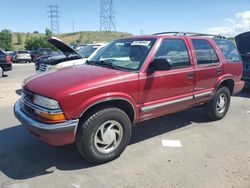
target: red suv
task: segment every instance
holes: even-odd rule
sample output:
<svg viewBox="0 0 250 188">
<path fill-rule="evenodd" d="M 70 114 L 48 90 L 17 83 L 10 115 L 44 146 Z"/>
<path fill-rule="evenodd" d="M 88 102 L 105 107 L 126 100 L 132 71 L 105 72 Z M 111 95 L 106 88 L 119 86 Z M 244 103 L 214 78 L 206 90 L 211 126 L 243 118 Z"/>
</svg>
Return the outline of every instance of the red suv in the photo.
<svg viewBox="0 0 250 188">
<path fill-rule="evenodd" d="M 63 145 L 75 142 L 80 153 L 89 161 L 96 164 L 107 162 L 119 157 L 129 142 L 132 128 L 130 125 L 146 120 L 192 107 L 197 106 L 203 106 L 206 115 L 212 120 L 219 120 L 225 116 L 229 108 L 231 95 L 241 91 L 244 85 L 242 78 L 242 63 L 239 53 L 232 42 L 223 37 L 196 33 L 166 32 L 147 36 L 137 36 L 115 40 L 102 49 L 85 64 L 37 75 L 24 81 L 21 99 L 15 104 L 14 111 L 17 118 L 29 131 L 40 139 L 52 145 Z"/>
</svg>

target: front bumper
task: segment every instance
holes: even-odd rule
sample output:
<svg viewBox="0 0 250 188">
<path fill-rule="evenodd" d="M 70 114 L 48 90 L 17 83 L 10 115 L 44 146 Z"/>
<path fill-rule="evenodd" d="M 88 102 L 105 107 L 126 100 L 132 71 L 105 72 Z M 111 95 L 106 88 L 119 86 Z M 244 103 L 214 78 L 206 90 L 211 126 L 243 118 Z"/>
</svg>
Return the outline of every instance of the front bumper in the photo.
<svg viewBox="0 0 250 188">
<path fill-rule="evenodd" d="M 68 120 L 64 122 L 60 123 L 50 124 L 41 122 L 33 119 L 27 115 L 21 110 L 21 105 L 20 107 L 21 100 L 18 100 L 15 105 L 14 108 L 14 113 L 16 117 L 28 131 L 36 136 L 41 140 L 51 145 L 55 145 L 59 146 L 60 145 L 64 145 L 72 143 L 75 141 L 75 134 L 77 126 L 79 121 L 78 119 L 72 120 Z"/>
</svg>

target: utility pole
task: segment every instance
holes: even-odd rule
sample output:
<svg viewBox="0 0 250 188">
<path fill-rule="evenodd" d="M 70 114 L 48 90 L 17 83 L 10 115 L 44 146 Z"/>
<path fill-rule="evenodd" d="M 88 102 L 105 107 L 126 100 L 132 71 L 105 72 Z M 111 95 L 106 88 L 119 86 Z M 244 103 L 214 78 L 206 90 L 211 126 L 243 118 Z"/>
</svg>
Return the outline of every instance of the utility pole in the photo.
<svg viewBox="0 0 250 188">
<path fill-rule="evenodd" d="M 48 16 L 50 19 L 50 30 L 53 32 L 51 33 L 59 34 L 60 30 L 59 29 L 59 6 L 57 5 L 52 5 L 48 6 Z"/>
<path fill-rule="evenodd" d="M 114 0 L 100 0 L 100 31 L 116 31 L 115 20 L 115 13 L 114 4 Z"/>
</svg>

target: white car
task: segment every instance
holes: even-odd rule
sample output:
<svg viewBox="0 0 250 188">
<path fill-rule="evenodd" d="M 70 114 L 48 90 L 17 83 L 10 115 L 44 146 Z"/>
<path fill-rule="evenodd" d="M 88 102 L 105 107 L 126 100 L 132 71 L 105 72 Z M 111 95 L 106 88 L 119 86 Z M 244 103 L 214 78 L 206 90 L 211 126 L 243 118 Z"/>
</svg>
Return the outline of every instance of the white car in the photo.
<svg viewBox="0 0 250 188">
<path fill-rule="evenodd" d="M 94 54 L 100 49 L 107 44 L 101 43 L 91 44 L 82 47 L 78 52 L 66 44 L 64 43 L 59 39 L 54 37 L 50 37 L 49 39 L 48 37 L 48 42 L 52 44 L 58 49 L 62 52 L 62 53 L 58 55 L 48 56 L 43 56 L 37 59 L 35 63 L 36 65 L 36 69 L 38 73 L 45 72 L 51 70 L 55 70 L 60 69 L 66 67 L 84 64 L 89 57 Z"/>
<path fill-rule="evenodd" d="M 16 63 L 21 62 L 21 61 L 23 62 L 27 62 L 25 63 L 29 62 L 30 64 L 31 60 L 31 56 L 30 53 L 26 50 L 19 50 L 15 52 L 14 59 L 13 61 Z"/>
</svg>

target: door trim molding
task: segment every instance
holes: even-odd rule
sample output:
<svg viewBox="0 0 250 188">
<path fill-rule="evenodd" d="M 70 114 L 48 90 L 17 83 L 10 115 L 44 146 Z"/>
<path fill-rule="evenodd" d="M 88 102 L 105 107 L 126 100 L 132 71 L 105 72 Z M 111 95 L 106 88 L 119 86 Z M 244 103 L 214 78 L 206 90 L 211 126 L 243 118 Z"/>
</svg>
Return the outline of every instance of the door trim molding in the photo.
<svg viewBox="0 0 250 188">
<path fill-rule="evenodd" d="M 193 99 L 193 96 L 187 96 L 189 97 L 185 97 L 177 99 L 164 102 L 159 103 L 146 106 L 142 107 L 141 106 L 141 111 L 144 112 L 150 111 L 158 108 L 174 104 L 182 102 L 188 101 Z"/>
</svg>

